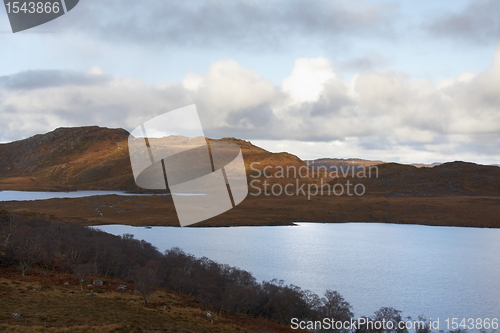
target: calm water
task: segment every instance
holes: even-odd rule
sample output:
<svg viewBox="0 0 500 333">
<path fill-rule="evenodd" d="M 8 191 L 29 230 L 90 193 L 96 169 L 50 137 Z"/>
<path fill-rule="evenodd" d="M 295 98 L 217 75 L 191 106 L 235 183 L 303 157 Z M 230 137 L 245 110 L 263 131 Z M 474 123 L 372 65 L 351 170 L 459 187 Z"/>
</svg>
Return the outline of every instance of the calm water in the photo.
<svg viewBox="0 0 500 333">
<path fill-rule="evenodd" d="M 20 201 L 43 200 L 57 198 L 75 198 L 102 195 L 150 195 L 148 194 L 132 194 L 121 191 L 84 191 L 62 192 L 44 192 L 22 191 L 0 191 L 0 201 Z"/>
<path fill-rule="evenodd" d="M 443 322 L 447 318 L 500 318 L 500 229 L 437 227 L 372 223 L 322 224 L 300 222 L 299 226 L 267 227 L 197 228 L 154 227 L 150 228 L 117 225 L 99 226 L 101 230 L 117 235 L 130 233 L 155 245 L 162 251 L 174 247 L 178 247 L 198 257 L 204 256 L 221 263 L 226 263 L 249 271 L 259 280 L 282 279 L 289 284 L 294 284 L 321 294 L 327 289 L 338 290 L 353 307 L 356 316 L 369 315 L 383 306 L 393 307 L 414 318 L 421 314 L 434 319 L 440 318 L 440 329 L 446 329 Z"/>
</svg>

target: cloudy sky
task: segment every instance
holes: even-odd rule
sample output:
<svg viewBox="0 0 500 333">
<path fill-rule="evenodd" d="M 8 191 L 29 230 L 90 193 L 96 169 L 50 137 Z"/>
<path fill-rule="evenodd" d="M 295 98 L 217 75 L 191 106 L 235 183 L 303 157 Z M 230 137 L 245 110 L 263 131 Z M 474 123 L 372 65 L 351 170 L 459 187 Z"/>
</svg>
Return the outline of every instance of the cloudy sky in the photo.
<svg viewBox="0 0 500 333">
<path fill-rule="evenodd" d="M 196 1 L 80 0 L 80 4 L 67 14 L 49 23 L 20 33 L 12 34 L 5 9 L 0 11 L 0 142 L 7 142 L 50 131 L 58 127 L 93 125 L 124 128 L 130 131 L 148 119 L 174 109 L 196 103 L 207 137 L 232 136 L 248 140 L 273 151 L 288 151 L 304 159 L 325 157 L 377 159 L 400 162 L 439 162 L 462 160 L 480 163 L 500 163 L 500 14 L 500 1 L 386 1 L 204 0 Z"/>
</svg>

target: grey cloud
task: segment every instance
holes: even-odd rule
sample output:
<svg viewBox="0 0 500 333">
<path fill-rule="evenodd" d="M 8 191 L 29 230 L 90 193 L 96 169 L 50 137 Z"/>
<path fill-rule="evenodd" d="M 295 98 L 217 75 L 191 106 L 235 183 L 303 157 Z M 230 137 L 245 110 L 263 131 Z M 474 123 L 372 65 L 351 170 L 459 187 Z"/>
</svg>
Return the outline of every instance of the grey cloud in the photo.
<svg viewBox="0 0 500 333">
<path fill-rule="evenodd" d="M 326 85 L 323 92 L 318 101 L 312 103 L 311 108 L 310 115 L 314 117 L 319 116 L 331 117 L 339 115 L 342 109 L 349 106 L 353 106 L 353 102 L 347 93 L 344 86 L 335 81 L 331 83 Z"/>
<path fill-rule="evenodd" d="M 312 104 L 310 113 L 312 117 L 319 116 L 325 116 L 329 117 L 334 116 L 339 114 L 341 109 L 352 104 L 349 98 L 343 95 L 337 95 L 339 96 L 334 96 L 330 98 L 322 98 L 318 101 Z"/>
<path fill-rule="evenodd" d="M 360 141 L 358 145 L 364 149 L 365 150 L 389 150 L 393 147 L 394 143 L 389 141 L 386 137 L 374 136 L 376 137 L 371 137 L 363 138 Z"/>
<path fill-rule="evenodd" d="M 452 13 L 438 17 L 432 20 L 425 28 L 431 35 L 442 37 L 450 37 L 475 43 L 484 44 L 496 44 L 500 39 L 500 2 L 496 0 L 480 0 L 478 1 L 473 1 L 460 12 L 456 13 Z"/>
<path fill-rule="evenodd" d="M 111 78 L 103 75 L 95 75 L 69 71 L 55 70 L 31 70 L 7 76 L 0 76 L 0 87 L 10 90 L 29 90 L 53 87 L 58 87 L 74 85 L 75 86 L 87 86 L 105 83 Z"/>
<path fill-rule="evenodd" d="M 19 110 L 15 107 L 11 105 L 1 105 L 2 104 L 3 104 L 1 100 L 0 99 L 0 112 L 6 114 L 16 114 Z"/>
<path fill-rule="evenodd" d="M 455 146 L 451 152 L 454 153 L 469 152 L 479 156 L 481 155 L 498 156 L 500 153 L 500 139 L 495 139 L 497 140 L 491 141 L 486 144 L 479 142 L 475 142 L 467 143 Z"/>
<path fill-rule="evenodd" d="M 227 120 L 230 125 L 238 127 L 242 126 L 254 128 L 262 128 L 266 126 L 273 121 L 274 117 L 273 112 L 269 106 L 265 105 L 250 109 L 246 109 L 230 113 Z"/>
<path fill-rule="evenodd" d="M 210 106 L 206 104 L 200 104 L 198 110 L 201 121 L 204 128 L 204 132 L 207 137 L 232 137 L 243 138 L 251 140 L 266 138 L 275 139 L 280 139 L 280 128 L 286 128 L 286 123 L 277 118 L 270 106 L 266 104 L 234 111 L 227 114 L 226 121 L 226 125 L 221 126 L 212 123 L 206 118 L 210 116 Z"/>
<path fill-rule="evenodd" d="M 71 124 L 82 124 L 78 126 L 91 126 L 97 123 L 100 124 L 107 123 L 115 125 L 117 120 L 122 119 L 128 115 L 129 111 L 123 105 L 117 104 L 111 104 L 107 105 L 94 105 L 88 107 L 88 113 L 82 112 L 76 112 L 70 109 L 57 109 L 51 110 L 51 114 L 57 117 L 61 122 Z M 90 112 L 94 116 L 88 117 Z"/>
<path fill-rule="evenodd" d="M 224 1 L 218 0 L 196 1 L 174 1 L 152 0 L 146 1 L 124 0 L 107 0 L 105 1 L 82 1 L 73 14 L 71 27 L 63 26 L 77 32 L 83 32 L 105 40 L 136 43 L 147 43 L 161 46 L 172 45 L 203 47 L 211 46 L 228 47 L 238 46 L 263 52 L 270 48 L 285 47 L 289 43 L 297 43 L 297 37 L 307 40 L 318 38 L 328 43 L 342 37 L 355 35 L 384 36 L 391 33 L 391 20 L 398 8 L 388 3 L 372 4 L 366 1 L 328 1 L 318 0 L 302 1 L 298 0 L 276 1 Z M 54 25 L 61 25 L 64 23 L 55 21 Z"/>
<path fill-rule="evenodd" d="M 349 59 L 339 62 L 338 67 L 341 71 L 353 71 L 357 72 L 377 69 L 388 64 L 390 62 L 386 58 L 376 53 L 371 54 Z"/>
</svg>

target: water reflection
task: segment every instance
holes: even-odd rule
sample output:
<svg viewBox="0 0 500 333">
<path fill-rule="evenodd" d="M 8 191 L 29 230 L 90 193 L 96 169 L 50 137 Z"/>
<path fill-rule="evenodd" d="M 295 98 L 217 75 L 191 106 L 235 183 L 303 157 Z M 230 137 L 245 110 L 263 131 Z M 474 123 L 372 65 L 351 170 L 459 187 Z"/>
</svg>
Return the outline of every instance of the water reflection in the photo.
<svg viewBox="0 0 500 333">
<path fill-rule="evenodd" d="M 300 223 L 298 227 L 181 228 L 167 227 L 146 228 L 115 225 L 101 226 L 101 230 L 118 235 L 130 233 L 155 245 L 162 251 L 176 246 L 198 257 L 205 256 L 213 260 L 239 267 L 253 273 L 258 280 L 277 278 L 321 294 L 327 289 L 337 290 L 353 305 L 356 316 L 369 315 L 382 306 L 394 307 L 413 317 L 423 314 L 434 319 L 459 318 L 493 318 L 500 315 L 500 255 L 500 229 L 441 227 L 371 223 L 322 224 L 316 223 Z"/>
<path fill-rule="evenodd" d="M 124 196 L 135 195 L 151 195 L 149 194 L 137 194 L 127 193 L 123 191 L 83 191 L 61 192 L 45 192 L 23 191 L 0 191 L 0 201 L 20 201 L 43 200 L 57 198 L 74 198 L 94 196 L 101 195 L 120 195 Z"/>
</svg>

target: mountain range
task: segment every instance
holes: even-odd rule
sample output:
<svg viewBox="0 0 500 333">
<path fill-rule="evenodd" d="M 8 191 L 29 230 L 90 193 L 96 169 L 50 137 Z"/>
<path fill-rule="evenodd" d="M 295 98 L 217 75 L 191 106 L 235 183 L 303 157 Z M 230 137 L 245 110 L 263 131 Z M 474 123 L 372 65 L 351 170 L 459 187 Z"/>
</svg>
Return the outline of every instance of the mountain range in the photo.
<svg viewBox="0 0 500 333">
<path fill-rule="evenodd" d="M 93 126 L 91 127 L 60 128 L 48 133 L 34 136 L 26 139 L 0 145 L 0 190 L 112 190 L 143 191 L 136 186 L 133 178 L 128 149 L 128 131 L 121 129 L 112 129 Z M 349 173 L 354 166 L 356 171 L 362 168 L 377 166 L 378 177 L 357 180 L 365 184 L 369 193 L 381 193 L 397 195 L 491 195 L 498 196 L 500 192 L 500 168 L 496 166 L 489 166 L 463 162 L 455 162 L 440 164 L 430 168 L 422 168 L 423 164 L 417 166 L 358 159 L 339 159 L 327 158 L 310 161 L 304 161 L 292 154 L 286 152 L 272 153 L 254 145 L 248 141 L 232 138 L 224 138 L 216 141 L 233 142 L 241 147 L 248 175 L 267 166 L 300 168 L 305 166 L 316 167 L 322 166 L 329 170 L 335 167 Z M 300 181 L 317 182 L 318 178 L 310 177 Z M 328 182 L 335 183 L 343 180 L 328 178 Z M 280 180 L 270 178 L 271 182 Z"/>
</svg>

